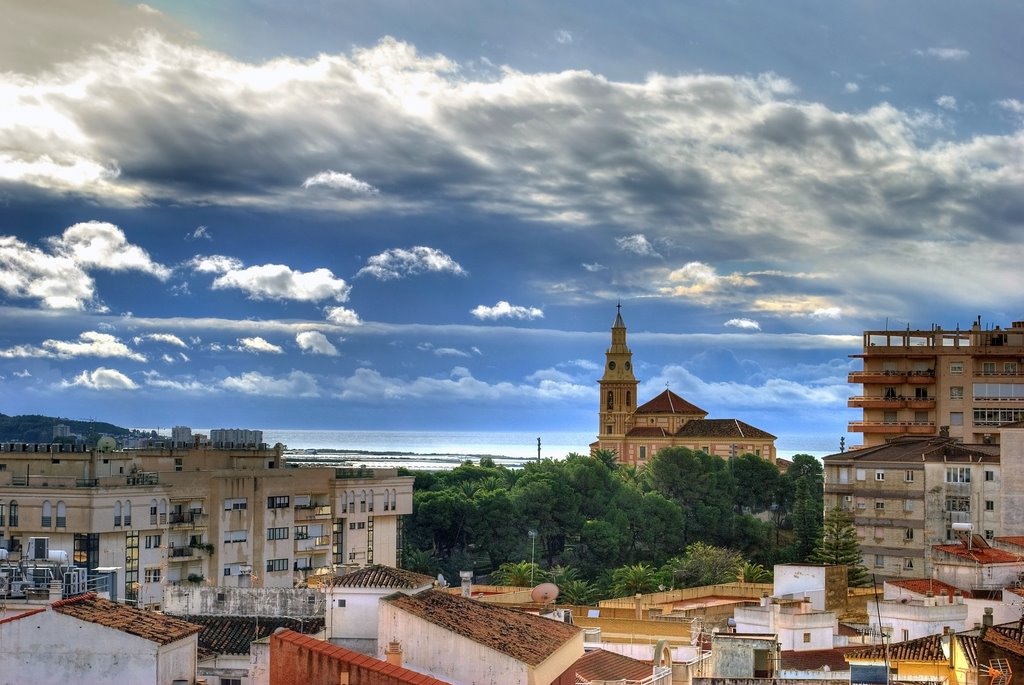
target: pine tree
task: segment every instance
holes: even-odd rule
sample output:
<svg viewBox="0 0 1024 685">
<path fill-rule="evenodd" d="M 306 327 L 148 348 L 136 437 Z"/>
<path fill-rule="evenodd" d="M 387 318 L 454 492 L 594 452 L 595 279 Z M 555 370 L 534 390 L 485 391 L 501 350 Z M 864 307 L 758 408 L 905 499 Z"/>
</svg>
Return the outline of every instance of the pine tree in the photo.
<svg viewBox="0 0 1024 685">
<path fill-rule="evenodd" d="M 862 562 L 862 556 L 857 539 L 856 531 L 849 516 L 840 507 L 834 507 L 826 513 L 822 530 L 822 536 L 810 559 L 812 562 L 834 565 L 842 564 L 847 566 L 849 586 L 854 587 L 866 586 L 869 582 L 868 573 Z"/>
</svg>

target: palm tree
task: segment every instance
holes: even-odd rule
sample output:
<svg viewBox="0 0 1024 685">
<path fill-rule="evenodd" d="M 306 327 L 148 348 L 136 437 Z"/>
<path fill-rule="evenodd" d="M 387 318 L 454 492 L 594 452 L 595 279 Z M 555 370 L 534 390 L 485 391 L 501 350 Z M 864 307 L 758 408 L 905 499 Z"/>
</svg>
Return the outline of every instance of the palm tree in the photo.
<svg viewBox="0 0 1024 685">
<path fill-rule="evenodd" d="M 615 569 L 612 574 L 612 592 L 617 597 L 622 597 L 653 592 L 657 587 L 658 583 L 656 570 L 652 566 L 642 563 L 628 565 Z"/>
<path fill-rule="evenodd" d="M 547 573 L 549 581 L 560 586 L 566 583 L 577 579 L 579 575 L 578 570 L 572 566 L 560 565 L 554 565 Z"/>
<path fill-rule="evenodd" d="M 507 562 L 499 566 L 491 575 L 492 581 L 499 585 L 513 587 L 531 587 L 536 582 L 544 580 L 544 574 L 536 563 L 521 561 L 519 562 Z"/>
<path fill-rule="evenodd" d="M 588 581 L 579 579 L 574 579 L 566 581 L 560 585 L 559 599 L 560 603 L 575 605 L 588 605 L 593 603 L 596 590 L 593 584 Z"/>
<path fill-rule="evenodd" d="M 767 583 L 772 581 L 772 572 L 760 564 L 756 564 L 749 562 L 745 562 L 738 568 L 736 580 L 741 583 Z"/>
</svg>

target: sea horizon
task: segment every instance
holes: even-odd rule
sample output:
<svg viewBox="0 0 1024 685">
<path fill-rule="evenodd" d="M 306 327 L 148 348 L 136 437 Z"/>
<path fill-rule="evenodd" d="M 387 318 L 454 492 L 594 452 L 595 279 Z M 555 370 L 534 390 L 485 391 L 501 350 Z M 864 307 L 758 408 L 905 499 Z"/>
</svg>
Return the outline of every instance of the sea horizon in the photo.
<svg viewBox="0 0 1024 685">
<path fill-rule="evenodd" d="M 595 433 L 580 431 L 439 431 L 405 430 L 351 430 L 262 428 L 264 441 L 270 446 L 281 442 L 289 452 L 302 451 L 351 456 L 354 461 L 379 461 L 370 457 L 388 457 L 387 461 L 401 461 L 403 457 L 429 456 L 454 458 L 458 457 L 475 458 L 486 457 L 520 463 L 538 459 L 538 437 L 540 441 L 540 458 L 563 459 L 571 453 L 589 454 L 589 444 L 596 439 Z M 839 450 L 825 447 L 832 440 L 813 436 L 802 436 L 791 441 L 776 441 L 777 457 L 789 459 L 796 454 L 808 454 L 820 458 Z M 170 432 L 165 428 L 141 428 L 146 431 Z M 209 428 L 194 428 L 192 432 L 209 434 Z"/>
</svg>

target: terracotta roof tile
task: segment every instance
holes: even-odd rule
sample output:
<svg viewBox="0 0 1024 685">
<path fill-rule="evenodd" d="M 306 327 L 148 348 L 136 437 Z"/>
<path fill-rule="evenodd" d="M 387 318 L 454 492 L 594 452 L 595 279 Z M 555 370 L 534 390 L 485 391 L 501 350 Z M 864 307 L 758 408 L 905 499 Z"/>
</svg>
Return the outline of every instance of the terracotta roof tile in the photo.
<svg viewBox="0 0 1024 685">
<path fill-rule="evenodd" d="M 436 580 L 432 577 L 406 570 L 383 565 L 375 565 L 360 569 L 351 573 L 333 578 L 329 583 L 335 587 L 354 587 L 392 589 L 414 589 L 426 585 L 430 585 Z"/>
<path fill-rule="evenodd" d="M 793 650 L 781 651 L 782 669 L 805 670 L 820 670 L 826 666 L 833 671 L 842 671 L 849 670 L 849 665 L 845 659 L 844 655 L 856 650 L 860 647 L 845 647 L 841 648 L 797 651 Z"/>
<path fill-rule="evenodd" d="M 975 635 L 961 634 L 955 634 L 954 638 L 960 645 L 967 659 L 970 666 L 977 667 L 977 647 L 978 637 Z"/>
<path fill-rule="evenodd" d="M 947 659 L 942 649 L 942 635 L 935 634 L 912 640 L 890 644 L 888 648 L 888 657 L 890 661 L 896 660 L 905 661 L 946 661 Z M 868 648 L 851 651 L 846 654 L 847 660 L 877 660 L 886 658 L 886 649 L 884 645 L 876 645 Z"/>
<path fill-rule="evenodd" d="M 613 652 L 599 649 L 587 653 L 578 659 L 566 672 L 582 678 L 587 681 L 640 681 L 650 677 L 653 672 L 653 664 Z"/>
<path fill-rule="evenodd" d="M 413 595 L 390 594 L 384 601 L 410 614 L 532 666 L 538 665 L 581 631 L 578 627 L 497 605 L 484 603 L 434 590 L 429 590 Z"/>
<path fill-rule="evenodd" d="M 981 642 L 992 645 L 1013 653 L 1019 657 L 1024 656 L 1024 643 L 1022 643 L 1022 632 L 1020 628 L 1015 625 L 1011 626 L 1003 625 L 998 626 L 994 626 L 986 630 L 981 638 Z"/>
<path fill-rule="evenodd" d="M 675 435 L 679 437 L 702 437 L 725 438 L 754 439 L 775 439 L 776 436 L 737 419 L 705 419 L 692 419 L 679 429 Z"/>
<path fill-rule="evenodd" d="M 627 437 L 646 437 L 657 438 L 668 437 L 668 433 L 663 428 L 657 427 L 633 427 L 626 434 Z"/>
<path fill-rule="evenodd" d="M 303 620 L 280 617 L 195 616 L 187 616 L 188 622 L 201 626 L 197 644 L 202 656 L 217 654 L 249 654 L 250 642 L 268 637 L 278 628 L 285 628 L 304 634 L 320 632 L 325 625 L 322 617 Z"/>
<path fill-rule="evenodd" d="M 932 437 L 900 437 L 881 445 L 866 447 L 825 456 L 823 460 L 833 462 L 886 463 L 896 462 L 901 463 L 911 462 L 915 463 L 932 462 L 965 463 L 980 461 L 984 463 L 999 463 L 999 445 L 965 445 L 952 438 Z"/>
<path fill-rule="evenodd" d="M 953 544 L 951 545 L 933 545 L 932 549 L 957 557 L 970 560 L 979 564 L 1012 563 L 1017 563 L 1021 561 L 1020 555 L 1015 554 L 992 547 L 975 547 L 968 549 L 964 544 Z"/>
<path fill-rule="evenodd" d="M 918 579 L 897 579 L 884 581 L 889 585 L 901 588 L 913 593 L 926 596 L 929 591 L 937 598 L 941 598 L 944 591 L 948 602 L 953 603 L 955 592 L 960 592 L 963 597 L 969 598 L 971 595 L 969 590 L 961 590 L 950 584 L 934 579 L 920 578 Z"/>
<path fill-rule="evenodd" d="M 997 536 L 993 539 L 997 542 L 1018 547 L 1024 547 L 1024 536 Z"/>
<path fill-rule="evenodd" d="M 272 640 L 277 639 L 301 646 L 305 648 L 350 664 L 356 665 L 380 673 L 386 673 L 399 682 L 403 682 L 409 685 L 452 685 L 452 684 L 406 668 L 397 666 L 327 642 L 312 639 L 287 629 L 274 633 Z"/>
<path fill-rule="evenodd" d="M 707 415 L 706 411 L 694 405 L 667 389 L 659 395 L 640 406 L 635 410 L 635 414 L 673 414 L 692 415 L 703 417 Z"/>
<path fill-rule="evenodd" d="M 162 613 L 135 608 L 98 597 L 94 592 L 58 601 L 51 604 L 53 611 L 81 620 L 124 632 L 164 645 L 180 640 L 201 631 L 201 626 Z"/>
</svg>

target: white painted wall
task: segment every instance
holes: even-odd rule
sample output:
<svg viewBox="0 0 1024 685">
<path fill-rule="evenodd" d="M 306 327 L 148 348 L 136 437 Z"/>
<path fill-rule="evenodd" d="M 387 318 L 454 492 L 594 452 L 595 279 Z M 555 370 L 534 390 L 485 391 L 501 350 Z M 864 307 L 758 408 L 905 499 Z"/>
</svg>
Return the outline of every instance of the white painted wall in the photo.
<svg viewBox="0 0 1024 685">
<path fill-rule="evenodd" d="M 83 621 L 47 609 L 42 612 L 0 624 L 0 650 L 3 654 L 0 685 L 21 685 L 25 683 L 69 682 L 74 683 L 169 683 L 178 678 L 190 683 L 195 681 L 197 637 L 193 635 L 159 650 L 156 643 L 119 631 Z"/>
<path fill-rule="evenodd" d="M 797 598 L 806 597 L 810 598 L 812 608 L 819 610 L 825 610 L 826 567 L 822 566 L 797 564 L 781 564 L 774 566 L 774 588 L 773 593 L 775 597 Z"/>
<path fill-rule="evenodd" d="M 940 602 L 935 598 L 926 598 L 922 600 L 888 600 L 880 602 L 871 612 L 871 623 L 877 623 L 879 616 L 883 626 L 892 625 L 892 642 L 899 642 L 942 633 L 946 627 L 957 633 L 971 626 L 966 625 L 968 607 L 964 604 L 958 603 Z"/>
</svg>

